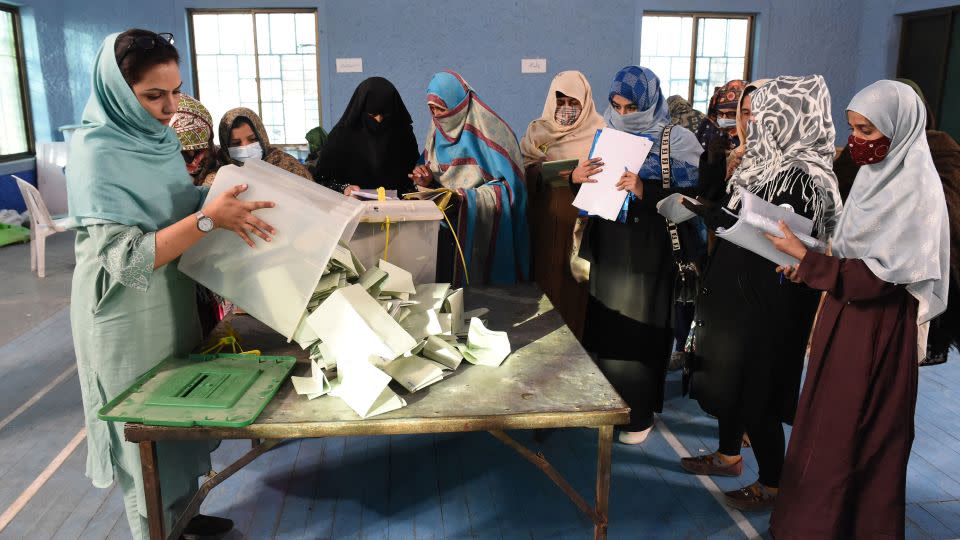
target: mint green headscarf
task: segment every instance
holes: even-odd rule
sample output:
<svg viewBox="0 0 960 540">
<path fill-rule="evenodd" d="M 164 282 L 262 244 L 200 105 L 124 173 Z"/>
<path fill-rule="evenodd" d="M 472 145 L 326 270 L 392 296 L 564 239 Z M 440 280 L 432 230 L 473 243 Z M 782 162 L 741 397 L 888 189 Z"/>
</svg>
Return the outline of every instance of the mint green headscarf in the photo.
<svg viewBox="0 0 960 540">
<path fill-rule="evenodd" d="M 180 143 L 174 130 L 153 118 L 141 105 L 123 77 L 116 61 L 114 47 L 118 34 L 111 34 L 103 41 L 97 56 L 92 82 L 92 92 L 82 116 L 82 126 L 72 136 L 66 173 L 67 179 L 70 228 L 81 227 L 81 218 L 95 218 L 138 227 L 145 232 L 158 230 L 181 219 L 199 208 L 204 192 L 193 185 L 180 152 Z"/>
</svg>

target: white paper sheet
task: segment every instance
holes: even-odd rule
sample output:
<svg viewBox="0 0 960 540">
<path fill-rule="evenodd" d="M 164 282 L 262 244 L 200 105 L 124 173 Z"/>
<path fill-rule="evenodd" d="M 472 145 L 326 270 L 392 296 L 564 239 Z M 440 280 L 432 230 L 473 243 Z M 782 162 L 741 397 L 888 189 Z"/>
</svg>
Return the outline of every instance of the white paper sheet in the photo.
<svg viewBox="0 0 960 540">
<path fill-rule="evenodd" d="M 625 170 L 638 173 L 653 143 L 648 139 L 611 128 L 603 128 L 595 142 L 590 157 L 601 157 L 604 163 L 603 170 L 592 177 L 598 182 L 581 184 L 573 205 L 592 214 L 611 220 L 616 220 L 628 192 L 617 190 L 616 185 Z"/>
<path fill-rule="evenodd" d="M 411 393 L 418 391 L 443 379 L 443 371 L 436 363 L 417 356 L 410 356 L 395 359 L 384 367 L 384 371 Z"/>
<path fill-rule="evenodd" d="M 435 335 L 442 334 L 444 329 L 439 320 L 437 312 L 433 309 L 425 311 L 414 311 L 400 321 L 400 326 L 410 334 L 414 339 L 419 340 Z"/>
<path fill-rule="evenodd" d="M 351 196 L 363 200 L 378 200 L 379 197 L 377 189 L 361 189 L 352 191 Z M 399 199 L 397 190 L 385 190 L 385 200 L 395 200 Z"/>
<path fill-rule="evenodd" d="M 383 284 L 382 288 L 382 292 L 396 296 L 405 300 L 409 300 L 409 295 L 416 294 L 416 289 L 414 285 L 412 275 L 407 271 L 382 259 L 378 262 L 378 268 L 386 272 L 389 276 Z"/>
<path fill-rule="evenodd" d="M 686 199 L 698 204 L 695 200 L 678 193 L 674 193 L 659 201 L 656 206 L 658 213 L 674 223 L 678 224 L 693 218 L 696 214 L 681 203 Z"/>
<path fill-rule="evenodd" d="M 821 250 L 825 246 L 809 236 L 813 227 L 813 221 L 788 209 L 774 205 L 748 192 L 743 192 L 742 197 L 742 204 L 737 223 L 729 228 L 717 228 L 717 236 L 755 253 L 780 266 L 799 264 L 797 259 L 776 249 L 764 235 L 764 228 L 776 227 L 777 221 L 782 220 L 800 237 L 804 237 L 814 245 L 807 245 L 813 249 Z M 780 236 L 778 227 L 775 232 Z"/>
<path fill-rule="evenodd" d="M 331 384 L 328 380 L 323 372 L 323 368 L 318 361 L 311 361 L 311 377 L 305 377 L 291 376 L 291 380 L 297 393 L 301 395 L 306 395 L 308 400 L 312 400 L 329 392 L 332 388 Z"/>
<path fill-rule="evenodd" d="M 308 318 L 308 323 L 340 363 L 347 357 L 360 355 L 364 358 L 374 355 L 390 360 L 410 351 L 417 345 L 417 340 L 410 336 L 383 308 L 379 303 L 370 296 L 362 286 L 356 284 L 334 291 Z"/>
<path fill-rule="evenodd" d="M 410 308 L 415 311 L 424 311 L 429 309 L 433 309 L 439 312 L 443 308 L 444 302 L 450 290 L 450 283 L 431 283 L 416 285 L 416 294 L 411 295 L 410 302 L 417 302 Z"/>
<path fill-rule="evenodd" d="M 470 322 L 466 349 L 458 348 L 469 362 L 480 365 L 498 367 L 511 352 L 511 348 L 507 332 L 488 330 L 479 319 L 473 318 Z"/>
<path fill-rule="evenodd" d="M 462 353 L 449 343 L 443 339 L 437 336 L 429 336 L 425 340 L 420 354 L 428 359 L 436 361 L 445 367 L 445 369 L 456 370 L 463 359 Z"/>
<path fill-rule="evenodd" d="M 463 289 L 461 288 L 450 292 L 445 299 L 442 311 L 450 314 L 451 327 L 450 331 L 455 335 L 460 335 L 466 330 L 464 308 Z"/>
<path fill-rule="evenodd" d="M 337 380 L 340 384 L 335 384 L 330 394 L 341 399 L 362 418 L 366 418 L 395 410 L 405 406 L 406 402 L 388 387 L 391 378 L 388 374 L 369 363 L 366 359 L 357 356 L 346 360 L 341 358 L 338 370 L 339 374 Z"/>
</svg>

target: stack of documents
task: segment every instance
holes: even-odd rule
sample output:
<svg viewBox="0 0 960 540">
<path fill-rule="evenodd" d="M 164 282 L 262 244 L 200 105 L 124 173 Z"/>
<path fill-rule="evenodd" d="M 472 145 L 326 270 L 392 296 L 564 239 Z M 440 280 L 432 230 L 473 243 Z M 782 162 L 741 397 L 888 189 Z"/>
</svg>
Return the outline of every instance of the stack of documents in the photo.
<svg viewBox="0 0 960 540">
<path fill-rule="evenodd" d="M 409 271 L 381 259 L 376 267 L 364 268 L 344 246 L 338 245 L 308 305 L 308 311 L 293 337 L 309 353 L 312 374 L 308 377 L 292 377 L 295 390 L 309 399 L 329 395 L 343 399 L 362 419 L 403 407 L 407 403 L 391 389 L 389 383 L 395 381 L 408 392 L 414 393 L 440 381 L 460 367 L 464 359 L 473 364 L 495 367 L 501 365 L 511 352 L 507 333 L 488 330 L 479 318 L 487 309 L 464 313 L 463 289 L 452 289 L 448 283 L 415 284 Z M 337 376 L 334 380 L 327 379 L 327 373 L 336 367 Z"/>
<path fill-rule="evenodd" d="M 810 236 L 813 226 L 813 222 L 787 208 L 774 205 L 743 189 L 742 196 L 742 204 L 737 223 L 729 228 L 717 228 L 717 236 L 755 253 L 781 266 L 799 264 L 797 259 L 776 249 L 764 234 L 783 237 L 777 222 L 782 220 L 808 248 L 817 251 L 824 252 L 826 247 L 824 243 Z"/>
<path fill-rule="evenodd" d="M 638 174 L 653 143 L 649 139 L 611 128 L 603 128 L 597 132 L 589 158 L 600 157 L 604 162 L 603 170 L 592 177 L 597 183 L 582 183 L 573 202 L 574 206 L 591 214 L 610 220 L 616 220 L 622 208 L 628 192 L 624 190 L 619 190 L 616 186 L 625 170 Z"/>
</svg>

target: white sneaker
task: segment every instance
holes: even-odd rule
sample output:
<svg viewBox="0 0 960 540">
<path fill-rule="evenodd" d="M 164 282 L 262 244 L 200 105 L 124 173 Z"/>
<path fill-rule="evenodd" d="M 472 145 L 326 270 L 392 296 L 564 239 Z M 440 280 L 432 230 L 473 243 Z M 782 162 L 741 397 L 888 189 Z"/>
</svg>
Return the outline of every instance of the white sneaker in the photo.
<svg viewBox="0 0 960 540">
<path fill-rule="evenodd" d="M 631 445 L 641 444 L 647 439 L 653 428 L 653 426 L 642 431 L 621 431 L 618 438 L 620 443 Z"/>
</svg>

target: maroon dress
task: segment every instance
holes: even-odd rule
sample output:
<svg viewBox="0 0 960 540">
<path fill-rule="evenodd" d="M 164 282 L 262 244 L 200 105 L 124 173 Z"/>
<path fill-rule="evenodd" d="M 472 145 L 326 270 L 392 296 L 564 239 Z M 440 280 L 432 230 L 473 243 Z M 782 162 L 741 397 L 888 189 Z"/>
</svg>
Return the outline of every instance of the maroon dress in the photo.
<svg viewBox="0 0 960 540">
<path fill-rule="evenodd" d="M 799 278 L 812 288 L 828 292 L 813 335 L 808 371 L 799 401 L 794 428 L 789 443 L 776 506 L 771 519 L 771 532 L 777 540 L 822 538 L 839 539 L 880 538 L 903 538 L 905 533 L 905 494 L 907 465 L 914 436 L 914 417 L 917 395 L 917 301 L 901 286 L 887 283 L 874 275 L 861 259 L 839 259 L 810 251 L 799 265 Z"/>
</svg>

